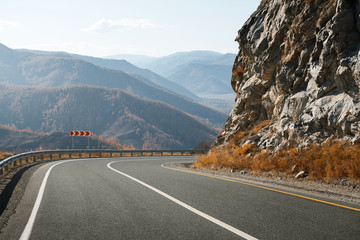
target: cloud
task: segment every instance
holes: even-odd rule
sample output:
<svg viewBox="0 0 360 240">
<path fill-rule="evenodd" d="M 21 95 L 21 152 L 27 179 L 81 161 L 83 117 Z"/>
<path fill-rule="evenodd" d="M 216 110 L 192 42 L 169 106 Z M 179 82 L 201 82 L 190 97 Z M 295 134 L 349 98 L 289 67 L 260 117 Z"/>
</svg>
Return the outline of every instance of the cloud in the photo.
<svg viewBox="0 0 360 240">
<path fill-rule="evenodd" d="M 17 25 L 17 23 L 11 21 L 5 20 L 0 20 L 0 30 L 2 30 L 16 27 Z"/>
<path fill-rule="evenodd" d="M 91 32 L 102 32 L 100 33 L 107 32 L 118 31 L 122 32 L 128 30 L 139 28 L 142 29 L 146 29 L 159 27 L 159 25 L 155 24 L 149 19 L 133 19 L 126 18 L 118 20 L 105 19 L 101 19 L 88 28 L 83 29 L 84 31 Z"/>
</svg>

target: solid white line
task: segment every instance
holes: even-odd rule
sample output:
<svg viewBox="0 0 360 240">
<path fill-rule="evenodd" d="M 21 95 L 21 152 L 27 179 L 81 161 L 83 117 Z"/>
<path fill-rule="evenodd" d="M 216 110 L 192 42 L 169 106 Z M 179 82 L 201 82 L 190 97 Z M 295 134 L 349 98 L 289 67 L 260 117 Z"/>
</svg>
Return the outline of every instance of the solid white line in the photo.
<svg viewBox="0 0 360 240">
<path fill-rule="evenodd" d="M 47 171 L 40 187 L 39 192 L 32 210 L 31 214 L 19 240 L 28 240 L 30 237 L 32 231 L 36 216 L 40 206 L 44 193 L 46 185 L 49 175 L 51 171 L 54 167 L 63 163 L 70 162 L 79 161 L 94 160 L 98 160 L 96 159 L 75 159 L 73 160 L 65 160 L 61 162 L 59 162 L 51 166 Z"/>
<path fill-rule="evenodd" d="M 237 235 L 249 240 L 257 240 L 254 237 L 242 231 L 223 222 L 200 211 L 181 201 L 163 192 L 158 189 L 147 184 L 135 178 L 116 169 L 110 166 L 113 163 L 118 162 L 122 162 L 120 161 L 114 161 L 112 162 L 107 164 L 107 167 L 112 170 L 124 176 L 129 178 L 138 183 L 150 189 L 159 194 L 172 201 L 185 208 L 202 217 L 226 229 L 232 232 Z"/>
<path fill-rule="evenodd" d="M 53 168 L 58 165 L 63 163 L 62 161 L 51 166 L 47 171 L 40 187 L 38 195 L 32 210 L 31 214 L 24 230 L 19 240 L 28 240 L 30 237 L 31 233 L 34 223 L 35 219 L 41 203 L 43 196 L 47 180 L 52 169 Z"/>
</svg>

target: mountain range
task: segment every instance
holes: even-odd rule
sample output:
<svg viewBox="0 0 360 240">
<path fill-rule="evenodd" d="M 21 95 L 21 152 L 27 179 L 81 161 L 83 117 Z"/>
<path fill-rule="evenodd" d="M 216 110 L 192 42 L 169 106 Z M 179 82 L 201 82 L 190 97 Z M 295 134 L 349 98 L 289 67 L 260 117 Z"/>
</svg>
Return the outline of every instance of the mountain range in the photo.
<svg viewBox="0 0 360 240">
<path fill-rule="evenodd" d="M 97 65 L 63 53 L 51 55 L 52 54 L 42 54 L 30 52 L 22 50 L 15 50 L 8 48 L 4 45 L 0 45 L 0 83 L 5 84 L 28 86 L 53 87 L 63 87 L 75 85 L 88 85 L 122 89 L 128 92 L 144 98 L 167 103 L 206 122 L 214 127 L 220 128 L 227 116 L 223 113 L 195 102 L 194 101 L 157 84 L 143 76 L 137 77 L 128 74 L 120 70 L 112 69 Z"/>
<path fill-rule="evenodd" d="M 105 57 L 108 59 L 124 59 L 135 65 L 139 67 L 148 69 L 162 76 L 168 76 L 172 74 L 179 67 L 189 64 L 196 63 L 218 65 L 225 65 L 232 66 L 234 62 L 236 55 L 231 53 L 223 54 L 217 52 L 209 51 L 191 51 L 189 52 L 178 52 L 167 56 L 161 57 L 150 57 L 142 55 L 137 55 L 121 54 Z"/>
<path fill-rule="evenodd" d="M 22 49 L 19 49 L 19 51 L 41 55 L 76 58 L 96 65 L 111 69 L 119 70 L 128 74 L 134 77 L 149 82 L 150 79 L 150 84 L 157 84 L 159 88 L 165 88 L 171 91 L 180 95 L 185 96 L 197 102 L 201 102 L 201 98 L 200 98 L 186 88 L 155 73 L 147 69 L 143 69 L 136 66 L 132 64 L 125 60 L 111 59 L 106 59 L 67 53 L 65 52 L 54 52 Z"/>
<path fill-rule="evenodd" d="M 140 67 L 148 69 L 160 75 L 178 85 L 182 86 L 196 95 L 199 99 L 196 99 L 189 95 L 182 93 L 200 103 L 219 109 L 226 113 L 230 112 L 233 106 L 235 95 L 230 83 L 232 72 L 232 68 L 236 55 L 229 53 L 225 54 L 209 51 L 192 51 L 190 52 L 181 52 L 162 57 L 157 58 L 140 55 L 117 55 L 109 56 L 106 58 L 124 59 Z"/>
<path fill-rule="evenodd" d="M 20 49 L 15 50 L 0 44 L 0 124 L 5 124 L 15 128 L 47 133 L 66 132 L 73 130 L 91 130 L 99 136 L 113 139 L 122 144 L 142 149 L 196 148 L 201 142 L 213 141 L 227 117 L 225 112 L 229 112 L 233 102 L 227 83 L 234 55 L 203 51 L 179 53 L 161 58 L 139 56 L 154 70 L 166 66 L 162 73 L 168 72 L 169 76 L 163 76 L 151 70 L 136 66 L 125 60 L 99 58 L 68 53 Z M 34 135 L 34 142 L 31 146 L 39 145 L 36 139 L 44 139 Z M 207 106 L 214 106 L 223 112 L 219 111 Z M 63 141 L 59 141 L 58 145 L 65 146 Z M 66 138 L 66 134 L 60 138 Z"/>
<path fill-rule="evenodd" d="M 127 149 L 127 146 L 122 146 L 114 141 L 101 138 L 97 136 L 87 137 L 79 137 L 75 138 L 68 135 L 68 133 L 64 132 L 40 133 L 29 130 L 21 130 L 15 129 L 5 125 L 0 125 L 0 149 L 11 152 L 18 153 L 41 149 L 71 149 L 74 144 L 74 149 L 85 149 L 89 147 L 91 149 Z"/>
<path fill-rule="evenodd" d="M 72 130 L 91 130 L 96 134 L 108 138 L 115 138 L 118 143 L 129 146 L 133 146 L 138 149 L 185 149 L 194 148 L 204 141 L 214 140 L 218 132 L 217 130 L 208 126 L 186 113 L 166 103 L 144 99 L 119 89 L 110 89 L 101 87 L 85 86 L 76 86 L 61 88 L 47 88 L 0 85 L 0 122 L 18 129 L 27 129 L 39 132 L 68 132 Z"/>
</svg>

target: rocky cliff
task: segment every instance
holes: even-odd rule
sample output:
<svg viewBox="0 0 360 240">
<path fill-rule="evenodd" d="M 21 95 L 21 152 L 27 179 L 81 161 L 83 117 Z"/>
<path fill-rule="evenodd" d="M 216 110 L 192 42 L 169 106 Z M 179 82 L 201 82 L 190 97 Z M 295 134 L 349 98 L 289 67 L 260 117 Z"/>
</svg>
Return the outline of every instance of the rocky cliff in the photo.
<svg viewBox="0 0 360 240">
<path fill-rule="evenodd" d="M 225 145 L 234 139 L 237 144 L 252 143 L 262 149 L 276 150 L 290 146 L 303 146 L 313 141 L 320 143 L 329 139 L 343 139 L 354 142 L 360 139 L 360 35 L 360 0 L 263 0 L 258 8 L 239 31 L 236 40 L 239 44 L 239 52 L 235 60 L 231 82 L 232 87 L 237 94 L 235 105 L 226 123 L 222 133 L 218 137 L 214 145 Z M 235 138 L 242 132 L 250 131 L 245 138 Z"/>
</svg>

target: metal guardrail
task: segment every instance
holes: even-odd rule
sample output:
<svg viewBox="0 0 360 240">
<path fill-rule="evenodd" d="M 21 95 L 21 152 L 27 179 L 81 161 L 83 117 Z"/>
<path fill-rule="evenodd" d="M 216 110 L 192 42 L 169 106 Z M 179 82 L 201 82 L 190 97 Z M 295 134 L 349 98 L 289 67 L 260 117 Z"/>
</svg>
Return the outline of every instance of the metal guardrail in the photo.
<svg viewBox="0 0 360 240">
<path fill-rule="evenodd" d="M 78 150 L 49 150 L 41 151 L 27 152 L 11 156 L 5 159 L 0 162 L 0 175 L 3 176 L 15 166 L 17 166 L 33 162 L 37 162 L 49 160 L 62 160 L 74 158 L 83 158 L 120 157 L 149 156 L 163 156 L 186 155 L 203 154 L 208 152 L 210 150 L 104 150 L 96 149 L 88 150 L 80 149 Z"/>
</svg>

